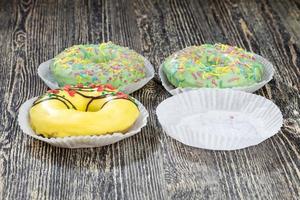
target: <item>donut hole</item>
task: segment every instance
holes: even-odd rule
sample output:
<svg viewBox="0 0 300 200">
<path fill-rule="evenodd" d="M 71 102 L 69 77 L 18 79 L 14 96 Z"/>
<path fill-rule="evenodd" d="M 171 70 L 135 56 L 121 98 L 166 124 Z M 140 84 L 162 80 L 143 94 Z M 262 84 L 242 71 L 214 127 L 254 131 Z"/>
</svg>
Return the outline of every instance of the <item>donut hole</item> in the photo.
<svg viewBox="0 0 300 200">
<path fill-rule="evenodd" d="M 104 54 L 100 55 L 102 54 L 94 56 L 90 58 L 88 59 L 90 59 L 89 62 L 91 61 L 92 63 L 97 64 L 106 63 L 110 61 L 112 59 L 111 56 L 110 56 L 106 54 Z"/>
<path fill-rule="evenodd" d="M 107 99 L 91 99 L 86 106 L 85 112 L 96 112 L 100 111 L 109 100 L 110 99 L 105 98 Z"/>
<path fill-rule="evenodd" d="M 203 64 L 205 64 L 207 66 L 218 66 L 222 67 L 232 64 L 230 63 L 234 63 L 236 61 L 232 58 L 228 56 L 230 55 L 226 54 L 215 54 L 217 55 L 210 56 L 206 56 L 206 59 L 205 57 Z M 201 59 L 202 60 L 203 62 L 203 59 Z"/>
<path fill-rule="evenodd" d="M 106 63 L 113 59 L 112 54 L 103 50 L 98 50 L 97 48 L 95 53 L 94 50 L 92 48 L 88 49 L 83 48 L 79 47 L 79 56 L 82 60 L 86 60 L 89 63 L 99 64 L 100 63 Z"/>
</svg>

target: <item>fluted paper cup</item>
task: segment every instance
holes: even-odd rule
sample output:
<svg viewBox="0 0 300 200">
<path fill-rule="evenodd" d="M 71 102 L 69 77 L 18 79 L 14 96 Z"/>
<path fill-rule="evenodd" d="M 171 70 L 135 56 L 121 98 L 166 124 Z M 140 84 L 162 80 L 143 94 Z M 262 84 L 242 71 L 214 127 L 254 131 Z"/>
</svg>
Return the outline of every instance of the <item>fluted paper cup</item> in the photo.
<svg viewBox="0 0 300 200">
<path fill-rule="evenodd" d="M 123 86 L 117 89 L 127 94 L 130 94 L 138 90 L 144 86 L 153 78 L 155 73 L 152 65 L 145 57 L 144 60 L 146 72 L 146 74 L 145 78 L 142 79 L 135 83 L 131 83 L 127 85 Z M 50 65 L 52 61 L 53 60 L 48 60 L 48 61 L 41 63 L 38 68 L 38 73 L 39 77 L 43 80 L 48 87 L 52 89 L 56 89 L 60 87 L 59 86 L 50 70 Z"/>
<path fill-rule="evenodd" d="M 187 145 L 200 148 L 215 150 L 232 150 L 244 148 L 258 144 L 277 133 L 281 128 L 283 121 L 282 115 L 278 107 L 272 102 L 264 97 L 245 92 L 228 89 L 197 89 L 199 90 L 190 91 L 178 94 L 163 101 L 157 108 L 156 113 L 159 121 L 166 133 L 173 138 Z"/>
<path fill-rule="evenodd" d="M 20 108 L 18 118 L 19 125 L 22 131 L 26 134 L 34 138 L 48 143 L 55 146 L 65 148 L 84 148 L 99 147 L 115 143 L 119 141 L 134 135 L 140 132 L 143 127 L 147 125 L 147 119 L 149 115 L 146 109 L 141 103 L 136 100 L 140 111 L 140 114 L 137 120 L 131 128 L 125 133 L 118 133 L 108 134 L 96 136 L 75 136 L 59 138 L 46 138 L 41 136 L 34 132 L 30 125 L 29 116 L 29 111 L 32 106 L 33 102 L 38 98 L 36 97 L 25 102 Z"/>
<path fill-rule="evenodd" d="M 259 55 L 255 54 L 254 55 L 254 56 L 257 60 L 259 62 L 262 64 L 263 64 L 263 70 L 264 68 L 262 79 L 260 82 L 253 84 L 249 86 L 238 87 L 234 87 L 230 88 L 230 89 L 252 93 L 263 87 L 265 85 L 271 80 L 274 74 L 274 68 L 272 64 L 266 59 Z M 162 65 L 160 65 L 159 70 L 159 76 L 162 82 L 163 87 L 171 94 L 173 95 L 188 91 L 195 90 L 200 89 L 198 88 L 188 88 L 190 87 L 182 88 L 177 88 L 170 83 L 167 78 L 162 69 Z"/>
</svg>

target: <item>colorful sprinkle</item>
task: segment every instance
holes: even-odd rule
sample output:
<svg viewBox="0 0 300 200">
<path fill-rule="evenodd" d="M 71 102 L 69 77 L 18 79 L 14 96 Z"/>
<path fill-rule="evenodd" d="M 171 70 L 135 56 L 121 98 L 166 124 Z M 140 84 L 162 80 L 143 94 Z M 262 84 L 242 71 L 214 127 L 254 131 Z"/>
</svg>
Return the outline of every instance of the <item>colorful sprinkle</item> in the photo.
<svg viewBox="0 0 300 200">
<path fill-rule="evenodd" d="M 58 94 L 59 92 L 59 90 L 51 89 L 52 90 L 48 90 L 48 93 L 54 94 Z"/>
<path fill-rule="evenodd" d="M 67 91 L 68 93 L 71 97 L 75 96 L 76 92 L 77 91 L 71 90 Z"/>
<path fill-rule="evenodd" d="M 55 79 L 61 87 L 62 86 L 67 84 L 74 85 L 80 83 L 84 85 L 95 84 L 105 84 L 109 83 L 118 88 L 122 87 L 131 83 L 137 82 L 146 76 L 146 71 L 143 57 L 134 51 L 128 48 L 116 45 L 110 42 L 97 45 L 92 44 L 86 45 L 76 45 L 66 49 L 54 58 L 52 64 L 50 65 L 50 69 Z"/>
<path fill-rule="evenodd" d="M 107 88 L 111 90 L 115 90 L 115 89 L 111 84 L 107 84 L 106 83 L 105 88 Z"/>
<path fill-rule="evenodd" d="M 213 45 L 209 44 L 205 44 L 200 46 L 194 46 L 186 48 L 168 57 L 162 65 L 164 73 L 165 73 L 170 83 L 177 87 L 199 87 L 199 82 L 203 83 L 204 86 L 209 87 L 214 87 L 229 88 L 239 86 L 246 86 L 251 85 L 262 80 L 263 70 L 263 65 L 255 60 L 254 54 L 246 51 L 240 48 L 222 44 L 217 44 Z"/>
</svg>

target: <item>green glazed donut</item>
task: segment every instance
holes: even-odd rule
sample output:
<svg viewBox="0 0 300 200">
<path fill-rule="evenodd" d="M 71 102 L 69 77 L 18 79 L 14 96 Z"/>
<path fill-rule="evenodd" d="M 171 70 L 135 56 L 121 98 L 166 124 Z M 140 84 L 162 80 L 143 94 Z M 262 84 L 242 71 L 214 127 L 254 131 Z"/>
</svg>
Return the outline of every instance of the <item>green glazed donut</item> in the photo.
<svg viewBox="0 0 300 200">
<path fill-rule="evenodd" d="M 217 44 L 213 45 L 209 44 L 205 44 L 200 46 L 194 46 L 186 48 L 168 57 L 162 65 L 162 69 L 170 83 L 176 87 L 184 88 L 187 87 L 199 88 L 203 87 L 210 88 L 229 88 L 234 87 L 249 86 L 262 80 L 263 70 L 263 65 L 255 59 L 254 54 L 246 51 L 240 48 L 222 44 Z"/>
<path fill-rule="evenodd" d="M 126 85 L 137 82 L 146 76 L 146 71 L 143 57 L 134 51 L 124 47 L 116 45 L 110 42 L 106 43 L 103 43 L 99 45 L 92 44 L 86 45 L 76 45 L 66 49 L 54 58 L 50 66 L 50 70 L 55 79 L 60 86 L 81 84 L 85 85 L 94 84 L 110 84 L 116 88 L 121 88 Z"/>
</svg>

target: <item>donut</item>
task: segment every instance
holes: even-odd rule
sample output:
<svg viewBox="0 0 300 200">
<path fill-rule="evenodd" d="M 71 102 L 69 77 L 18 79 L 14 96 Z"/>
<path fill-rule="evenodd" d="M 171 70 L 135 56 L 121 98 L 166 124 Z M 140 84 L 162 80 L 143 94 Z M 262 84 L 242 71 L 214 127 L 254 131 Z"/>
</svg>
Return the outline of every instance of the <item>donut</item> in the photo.
<svg viewBox="0 0 300 200">
<path fill-rule="evenodd" d="M 69 85 L 55 90 L 50 90 L 36 100 L 30 109 L 29 114 L 30 123 L 32 128 L 37 134 L 47 138 L 56 138 L 70 136 L 99 135 L 109 134 L 117 132 L 124 133 L 135 123 L 140 113 L 138 107 L 133 98 L 115 89 L 110 85 L 98 85 L 84 86 L 80 85 L 72 87 Z"/>
<path fill-rule="evenodd" d="M 143 57 L 134 51 L 122 46 L 116 45 L 110 42 L 97 45 L 93 44 L 83 45 L 76 45 L 66 49 L 56 56 L 52 61 L 49 68 L 54 80 L 60 85 L 58 86 L 84 84 L 84 85 L 95 84 L 111 84 L 116 88 L 137 82 L 146 76 L 146 71 Z"/>
<path fill-rule="evenodd" d="M 168 80 L 173 86 L 183 88 L 187 87 L 196 88 L 200 88 L 204 87 L 209 88 L 227 88 L 249 86 L 262 80 L 263 70 L 263 65 L 257 61 L 253 53 L 248 52 L 240 48 L 222 44 L 205 44 L 200 46 L 191 46 L 169 56 L 162 65 L 162 69 Z"/>
</svg>

